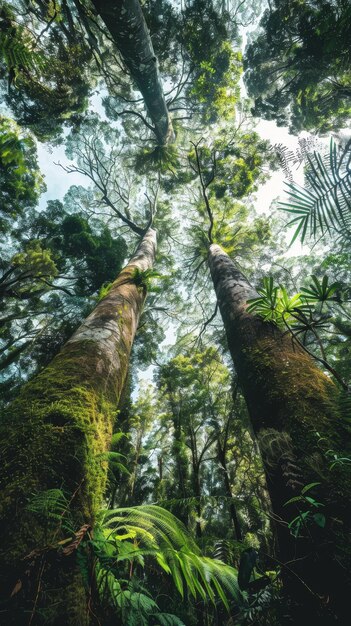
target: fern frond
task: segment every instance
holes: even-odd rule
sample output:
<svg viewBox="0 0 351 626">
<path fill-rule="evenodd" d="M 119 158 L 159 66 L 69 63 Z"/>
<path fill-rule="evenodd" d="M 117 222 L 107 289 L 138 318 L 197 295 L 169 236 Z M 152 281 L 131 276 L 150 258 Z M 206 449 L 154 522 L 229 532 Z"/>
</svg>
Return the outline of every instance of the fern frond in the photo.
<svg viewBox="0 0 351 626">
<path fill-rule="evenodd" d="M 5 63 L 9 71 L 25 70 L 27 71 L 40 70 L 44 67 L 45 59 L 43 52 L 36 49 L 33 41 L 26 30 L 22 25 L 15 28 L 11 28 L 6 32 L 0 31 L 0 57 Z"/>
<path fill-rule="evenodd" d="M 27 505 L 27 510 L 39 516 L 44 521 L 51 524 L 62 525 L 62 527 L 70 532 L 72 531 L 72 526 L 70 522 L 69 502 L 63 491 L 60 489 L 49 489 L 41 492 L 35 495 Z"/>
<path fill-rule="evenodd" d="M 185 585 L 194 597 L 198 596 L 215 602 L 216 595 L 220 597 L 225 606 L 229 606 L 227 596 L 237 598 L 240 594 L 237 582 L 237 573 L 235 569 L 218 560 L 202 556 L 196 543 L 183 524 L 168 511 L 154 505 L 144 505 L 130 508 L 124 508 L 103 512 L 101 520 L 101 528 L 112 539 L 123 540 L 123 533 L 138 539 L 135 548 L 136 554 L 145 547 L 149 555 L 153 555 L 159 565 L 166 573 L 171 575 L 178 591 L 183 597 Z M 128 557 L 133 558 L 133 550 Z"/>
<path fill-rule="evenodd" d="M 27 506 L 27 509 L 32 512 L 42 514 L 48 514 L 51 516 L 56 517 L 61 516 L 68 506 L 68 501 L 65 495 L 61 489 L 50 489 L 36 494 Z"/>
<path fill-rule="evenodd" d="M 107 452 L 101 453 L 95 458 L 108 461 L 110 468 L 115 470 L 118 469 L 122 473 L 130 475 L 130 472 L 125 465 L 121 463 L 121 459 L 126 459 L 126 456 L 120 453 L 113 451 L 109 451 Z"/>
</svg>

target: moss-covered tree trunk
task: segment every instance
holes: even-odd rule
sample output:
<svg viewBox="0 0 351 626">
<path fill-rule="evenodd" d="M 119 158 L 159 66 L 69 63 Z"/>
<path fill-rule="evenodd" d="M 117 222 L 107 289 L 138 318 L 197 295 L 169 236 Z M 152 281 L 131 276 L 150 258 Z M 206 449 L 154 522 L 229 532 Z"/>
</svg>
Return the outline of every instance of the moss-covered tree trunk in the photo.
<svg viewBox="0 0 351 626">
<path fill-rule="evenodd" d="M 273 511 L 276 522 L 283 576 L 286 587 L 301 608 L 301 614 L 295 613 L 301 623 L 334 624 L 334 614 L 338 615 L 340 625 L 345 617 L 343 605 L 350 580 L 350 514 L 350 467 L 349 463 L 339 464 L 332 469 L 328 450 L 344 456 L 347 435 L 336 409 L 337 388 L 308 355 L 292 338 L 277 327 L 247 312 L 246 301 L 258 296 L 225 252 L 218 245 L 212 244 L 209 251 L 209 265 L 227 337 L 228 344 L 258 440 L 264 464 Z M 284 506 L 289 499 L 300 494 L 303 487 L 312 482 L 321 483 L 305 494 L 323 505 L 318 507 L 307 500 Z M 288 525 L 296 516 L 303 522 L 298 537 L 293 537 Z M 308 510 L 307 518 L 298 516 Z"/>
<path fill-rule="evenodd" d="M 150 117 L 154 125 L 156 137 L 160 145 L 165 146 L 173 139 L 173 128 L 164 95 L 156 57 L 154 51 L 150 35 L 138 0 L 92 0 L 97 12 L 101 17 L 114 41 L 133 79 L 142 95 Z"/>
<path fill-rule="evenodd" d="M 101 507 L 107 476 L 106 452 L 109 448 L 116 411 L 127 372 L 130 353 L 146 294 L 140 274 L 153 266 L 156 244 L 156 231 L 149 229 L 131 260 L 121 272 L 105 296 L 49 365 L 23 388 L 18 398 L 8 408 L 1 424 L 0 501 L 0 523 L 1 545 L 0 568 L 1 588 L 4 604 L 1 610 L 1 623 L 18 626 L 28 623 L 33 612 L 31 624 L 72 625 L 86 626 L 91 620 L 90 603 L 76 559 L 76 549 L 66 555 L 57 543 L 80 530 L 83 535 L 93 529 L 96 512 Z M 27 508 L 33 500 L 38 504 L 38 493 L 44 501 L 48 495 L 55 496 L 54 488 L 63 492 L 67 505 L 51 503 L 49 512 L 39 505 L 37 514 Z"/>
</svg>

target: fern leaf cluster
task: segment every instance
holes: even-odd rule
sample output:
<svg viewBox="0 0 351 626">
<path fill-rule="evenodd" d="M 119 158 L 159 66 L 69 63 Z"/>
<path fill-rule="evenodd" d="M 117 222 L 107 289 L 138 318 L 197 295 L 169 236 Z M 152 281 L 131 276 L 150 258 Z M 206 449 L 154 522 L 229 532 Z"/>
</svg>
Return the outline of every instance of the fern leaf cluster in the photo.
<svg viewBox="0 0 351 626">
<path fill-rule="evenodd" d="M 169 512 L 155 505 L 144 505 L 130 508 L 123 508 L 104 512 L 100 523 L 101 531 L 100 537 L 95 546 L 99 554 L 100 582 L 105 589 L 111 584 L 110 575 L 116 577 L 110 566 L 110 559 L 116 564 L 126 560 L 137 562 L 143 566 L 145 557 L 153 557 L 161 569 L 171 576 L 180 595 L 184 598 L 185 586 L 194 598 L 198 597 L 215 602 L 217 595 L 228 609 L 229 606 L 228 598 L 237 598 L 240 594 L 237 582 L 237 571 L 221 561 L 202 556 L 200 550 L 183 524 Z"/>
</svg>

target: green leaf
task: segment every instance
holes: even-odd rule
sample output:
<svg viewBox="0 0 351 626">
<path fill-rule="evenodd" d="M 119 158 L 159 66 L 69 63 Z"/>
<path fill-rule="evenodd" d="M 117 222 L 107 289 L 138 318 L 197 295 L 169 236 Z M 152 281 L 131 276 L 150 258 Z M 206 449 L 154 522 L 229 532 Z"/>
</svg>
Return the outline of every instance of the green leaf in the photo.
<svg viewBox="0 0 351 626">
<path fill-rule="evenodd" d="M 127 438 L 127 434 L 123 432 L 119 432 L 114 434 L 113 435 L 111 441 L 111 446 L 115 445 L 120 442 L 121 439 L 125 437 Z"/>
<path fill-rule="evenodd" d="M 312 488 L 321 484 L 320 482 L 312 482 L 303 487 L 302 491 L 301 489 L 301 494 L 303 495 L 308 491 L 312 489 Z"/>
<path fill-rule="evenodd" d="M 301 496 L 296 496 L 292 498 L 285 502 L 283 506 L 286 506 L 290 504 L 303 501 L 303 497 Z"/>
<path fill-rule="evenodd" d="M 308 496 L 306 496 L 303 498 L 307 501 L 313 506 L 317 508 L 325 505 L 316 501 L 315 499 Z"/>
<path fill-rule="evenodd" d="M 326 524 L 326 518 L 323 514 L 318 512 L 313 515 L 313 518 L 315 522 L 319 527 L 324 528 Z"/>
</svg>

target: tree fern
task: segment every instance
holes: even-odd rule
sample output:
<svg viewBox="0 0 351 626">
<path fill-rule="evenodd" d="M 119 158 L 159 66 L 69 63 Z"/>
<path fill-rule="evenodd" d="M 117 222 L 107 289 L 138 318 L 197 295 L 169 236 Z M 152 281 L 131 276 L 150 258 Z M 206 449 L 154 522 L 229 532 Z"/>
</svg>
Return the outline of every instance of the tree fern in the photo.
<svg viewBox="0 0 351 626">
<path fill-rule="evenodd" d="M 286 183 L 289 195 L 289 201 L 280 203 L 280 208 L 296 216 L 289 222 L 290 226 L 297 225 L 292 242 L 293 243 L 299 235 L 303 243 L 307 235 L 315 238 L 319 233 L 323 235 L 335 232 L 342 238 L 349 240 L 351 236 L 351 140 L 343 149 L 339 150 L 334 140 L 330 140 L 329 154 L 323 155 L 315 150 L 312 155 L 307 155 L 307 164 L 305 174 L 306 186 L 302 187 L 295 183 Z"/>
</svg>

